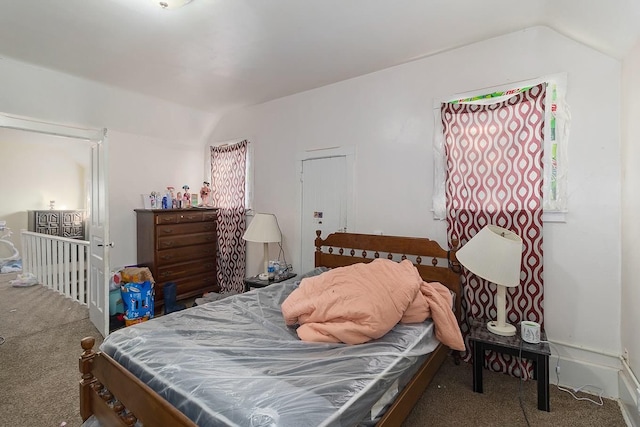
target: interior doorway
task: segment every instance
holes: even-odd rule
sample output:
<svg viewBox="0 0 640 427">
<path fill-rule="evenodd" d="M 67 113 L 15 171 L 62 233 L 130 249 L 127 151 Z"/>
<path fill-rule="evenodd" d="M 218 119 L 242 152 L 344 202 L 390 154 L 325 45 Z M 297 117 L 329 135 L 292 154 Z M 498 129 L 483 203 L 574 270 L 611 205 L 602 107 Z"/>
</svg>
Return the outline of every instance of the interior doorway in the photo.
<svg viewBox="0 0 640 427">
<path fill-rule="evenodd" d="M 29 211 L 61 210 L 88 211 L 91 180 L 91 154 L 90 145 L 85 141 L 69 138 L 0 127 L 0 180 L 3 184 L 3 200 L 7 202 L 0 205 L 0 220 L 6 221 L 6 225 L 12 232 L 12 239 L 19 252 L 23 252 L 20 239 L 20 229 L 32 229 L 33 225 L 29 223 Z"/>
<path fill-rule="evenodd" d="M 88 285 L 90 318 L 96 327 L 105 337 L 108 333 L 109 323 L 108 309 L 109 261 L 109 251 L 110 245 L 107 214 L 108 210 L 107 185 L 106 150 L 107 144 L 106 129 L 89 129 L 73 127 L 39 121 L 34 119 L 0 114 L 0 129 L 44 135 L 48 137 L 56 137 L 56 141 L 64 141 L 76 144 L 80 142 L 88 149 L 87 153 L 89 157 L 86 162 L 90 165 L 90 172 L 88 176 L 89 183 L 84 191 L 86 200 L 88 239 L 90 241 Z M 11 179 L 19 184 L 20 178 L 16 176 Z M 24 173 L 29 173 L 29 165 L 26 164 Z"/>
</svg>

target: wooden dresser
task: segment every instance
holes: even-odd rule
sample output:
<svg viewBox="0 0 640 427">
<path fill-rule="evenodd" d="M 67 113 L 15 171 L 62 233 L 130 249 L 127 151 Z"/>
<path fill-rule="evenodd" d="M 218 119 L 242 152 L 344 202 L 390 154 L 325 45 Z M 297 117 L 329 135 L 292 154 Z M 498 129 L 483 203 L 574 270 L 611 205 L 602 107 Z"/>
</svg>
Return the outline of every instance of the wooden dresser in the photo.
<svg viewBox="0 0 640 427">
<path fill-rule="evenodd" d="M 69 238 L 85 240 L 85 215 L 83 210 L 30 210 L 28 213 L 28 231 Z"/>
<path fill-rule="evenodd" d="M 145 266 L 149 268 L 155 280 L 155 307 L 157 312 L 164 304 L 163 285 L 168 282 L 175 282 L 177 286 L 177 300 L 201 295 L 205 292 L 218 291 L 216 251 L 217 245 L 216 222 L 216 209 L 198 208 L 189 209 L 136 209 L 137 225 L 137 262 L 139 266 Z"/>
</svg>

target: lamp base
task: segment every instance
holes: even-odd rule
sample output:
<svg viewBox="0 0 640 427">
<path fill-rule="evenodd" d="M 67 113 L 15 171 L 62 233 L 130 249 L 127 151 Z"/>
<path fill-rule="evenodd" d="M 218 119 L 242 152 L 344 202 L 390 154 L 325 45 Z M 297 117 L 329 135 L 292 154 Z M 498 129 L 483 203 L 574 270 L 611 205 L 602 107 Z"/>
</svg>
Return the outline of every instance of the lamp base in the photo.
<svg viewBox="0 0 640 427">
<path fill-rule="evenodd" d="M 514 336 L 516 333 L 516 329 L 513 325 L 506 323 L 504 325 L 500 326 L 497 321 L 491 321 L 487 323 L 487 329 L 492 333 L 502 336 Z"/>
</svg>

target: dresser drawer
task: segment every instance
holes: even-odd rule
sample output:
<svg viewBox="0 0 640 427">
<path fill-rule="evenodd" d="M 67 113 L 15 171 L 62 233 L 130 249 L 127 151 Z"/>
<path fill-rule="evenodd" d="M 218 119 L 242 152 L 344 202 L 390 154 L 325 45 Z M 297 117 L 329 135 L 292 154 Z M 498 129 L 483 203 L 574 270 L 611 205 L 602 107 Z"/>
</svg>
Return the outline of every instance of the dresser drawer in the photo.
<svg viewBox="0 0 640 427">
<path fill-rule="evenodd" d="M 155 223 L 159 225 L 162 224 L 177 224 L 178 220 L 178 214 L 175 212 L 168 213 L 170 212 L 166 213 L 158 214 L 155 217 Z"/>
<path fill-rule="evenodd" d="M 216 253 L 216 243 L 209 243 L 211 244 L 198 245 L 187 247 L 183 247 L 175 249 L 168 249 L 158 252 L 157 257 L 157 261 L 158 268 L 168 265 L 176 263 L 198 259 L 215 259 Z"/>
<path fill-rule="evenodd" d="M 162 281 L 171 281 L 181 277 L 192 276 L 215 271 L 215 261 L 212 256 L 208 259 L 198 260 L 170 265 L 158 268 L 158 277 L 155 277 L 155 280 Z"/>
<path fill-rule="evenodd" d="M 215 243 L 216 239 L 216 234 L 212 232 L 203 233 L 184 235 L 171 236 L 159 237 L 157 240 L 158 244 L 156 248 L 160 251 L 167 249 L 210 243 Z"/>
<path fill-rule="evenodd" d="M 185 212 L 178 214 L 178 223 L 193 222 L 200 222 L 204 220 L 204 217 L 203 212 L 199 211 L 196 211 L 192 212 Z"/>
<path fill-rule="evenodd" d="M 215 222 L 197 222 L 193 223 L 165 224 L 156 226 L 156 233 L 158 239 L 164 236 L 171 236 L 215 231 Z"/>
<path fill-rule="evenodd" d="M 217 211 L 204 211 L 203 214 L 203 220 L 206 221 L 216 221 L 217 217 Z"/>
<path fill-rule="evenodd" d="M 215 212 L 203 212 L 194 209 L 194 212 L 187 212 L 183 210 L 176 212 L 167 211 L 166 213 L 160 213 L 156 214 L 155 222 L 159 225 L 162 224 L 171 224 L 195 222 L 208 221 L 215 221 Z"/>
</svg>

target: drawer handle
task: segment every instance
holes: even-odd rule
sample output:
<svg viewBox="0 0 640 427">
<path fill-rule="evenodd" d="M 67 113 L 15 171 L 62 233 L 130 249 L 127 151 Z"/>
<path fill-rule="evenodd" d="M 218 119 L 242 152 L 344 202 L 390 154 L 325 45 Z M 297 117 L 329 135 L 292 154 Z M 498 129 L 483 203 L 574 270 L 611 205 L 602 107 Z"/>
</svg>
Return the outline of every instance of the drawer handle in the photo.
<svg viewBox="0 0 640 427">
<path fill-rule="evenodd" d="M 165 255 L 161 256 L 161 259 L 165 260 L 169 260 L 173 258 L 173 256 L 169 255 Z"/>
<path fill-rule="evenodd" d="M 167 241 L 169 242 L 164 242 L 161 244 L 165 247 L 169 247 L 173 246 L 174 242 L 172 241 Z"/>
<path fill-rule="evenodd" d="M 164 229 L 163 232 L 167 234 L 172 233 L 173 233 L 173 229 Z"/>
<path fill-rule="evenodd" d="M 209 241 L 215 240 L 214 239 L 214 237 L 212 236 L 207 236 L 206 240 Z"/>
</svg>

